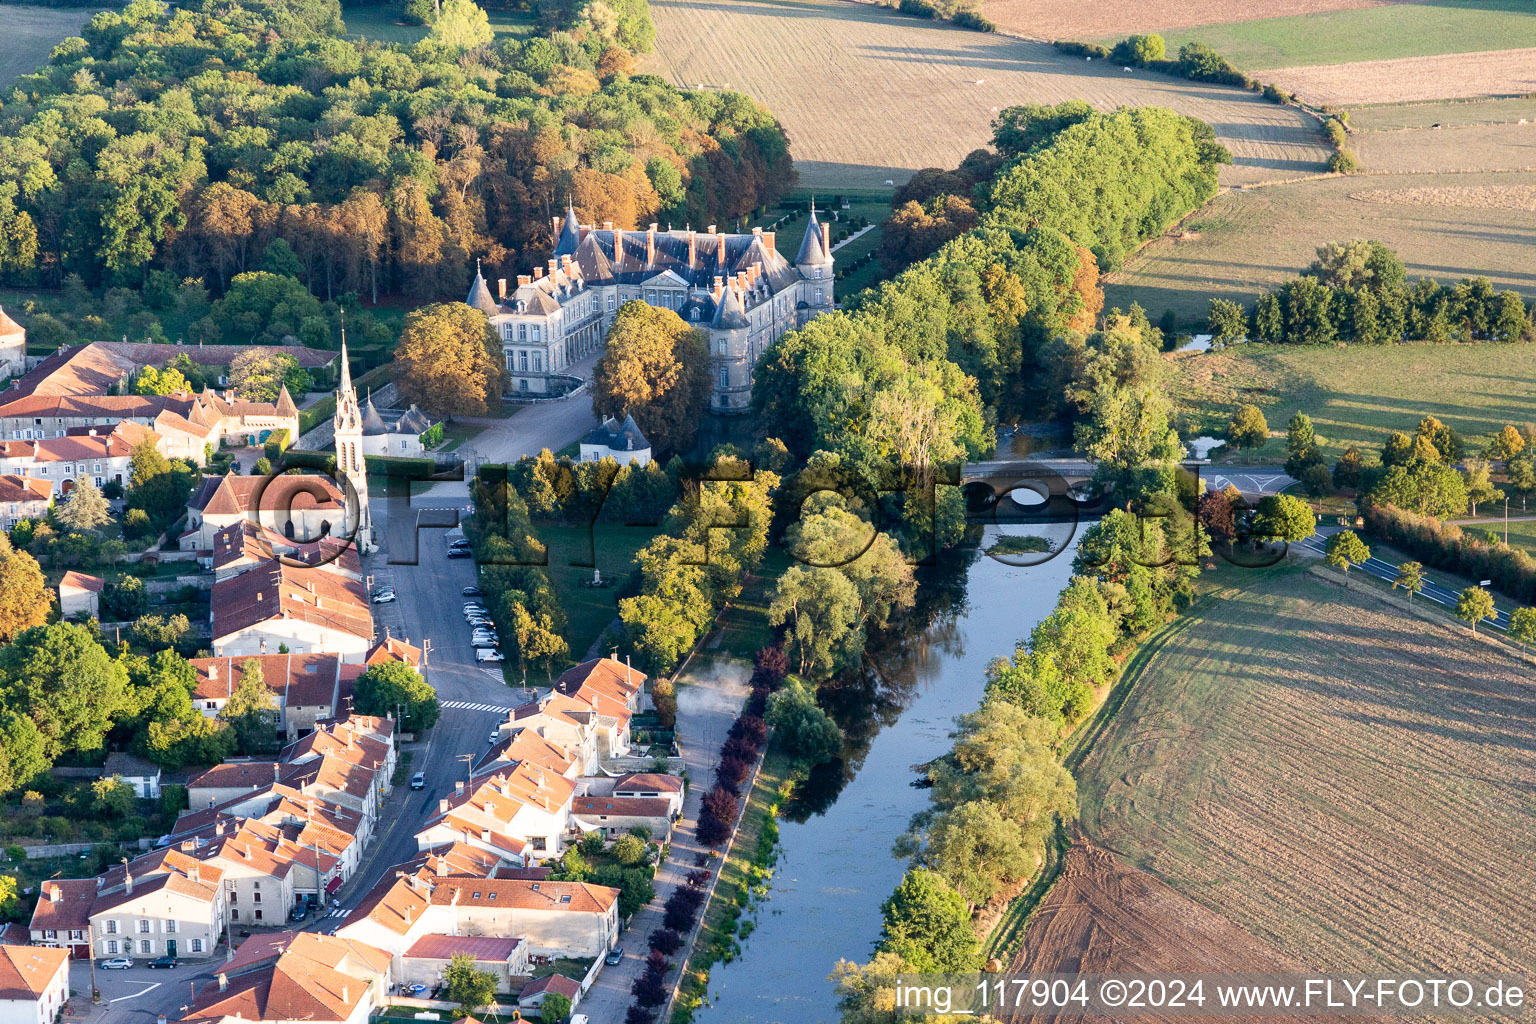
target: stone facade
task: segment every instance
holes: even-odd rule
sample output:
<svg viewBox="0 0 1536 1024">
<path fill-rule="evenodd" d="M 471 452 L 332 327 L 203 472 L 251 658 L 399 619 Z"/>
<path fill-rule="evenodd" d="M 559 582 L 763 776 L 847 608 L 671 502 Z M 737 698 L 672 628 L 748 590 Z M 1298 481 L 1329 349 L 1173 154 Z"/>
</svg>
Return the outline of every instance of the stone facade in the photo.
<svg viewBox="0 0 1536 1024">
<path fill-rule="evenodd" d="M 574 210 L 553 224 L 558 241 L 547 267 L 519 277 L 510 295 L 503 278 L 495 298 L 478 268 L 466 303 L 486 313 L 503 347 L 512 393 L 538 395 L 551 392 L 551 378 L 601 348 L 620 306 L 633 300 L 677 311 L 684 321 L 705 331 L 712 360 L 713 412 L 744 413 L 750 404 L 751 371 L 759 355 L 785 332 L 802 326 L 813 316 L 834 309 L 833 268 L 829 229 L 813 213 L 793 262 L 777 249 L 775 234 L 755 229 L 749 234 L 722 234 L 712 225 L 705 231 L 660 231 L 655 223 L 643 231 L 581 225 Z"/>
</svg>

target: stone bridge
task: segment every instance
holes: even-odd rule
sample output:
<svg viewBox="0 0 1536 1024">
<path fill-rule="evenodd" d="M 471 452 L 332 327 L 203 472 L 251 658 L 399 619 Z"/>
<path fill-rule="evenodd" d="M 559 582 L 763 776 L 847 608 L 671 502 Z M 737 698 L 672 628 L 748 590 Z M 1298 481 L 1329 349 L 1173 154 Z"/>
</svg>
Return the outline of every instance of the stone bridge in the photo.
<svg viewBox="0 0 1536 1024">
<path fill-rule="evenodd" d="M 1082 489 L 1093 477 L 1096 465 L 1081 458 L 1058 458 L 1054 459 L 1012 459 L 969 463 L 961 468 L 959 486 L 970 491 L 974 485 L 989 487 L 993 498 L 1000 497 L 1017 488 L 1029 488 L 1044 497 L 1086 497 Z"/>
</svg>

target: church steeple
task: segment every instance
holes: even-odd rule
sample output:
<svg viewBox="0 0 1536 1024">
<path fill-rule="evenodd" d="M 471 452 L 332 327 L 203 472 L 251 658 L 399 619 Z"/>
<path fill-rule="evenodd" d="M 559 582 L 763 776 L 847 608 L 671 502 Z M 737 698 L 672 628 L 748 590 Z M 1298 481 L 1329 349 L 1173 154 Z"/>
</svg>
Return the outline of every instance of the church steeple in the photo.
<svg viewBox="0 0 1536 1024">
<path fill-rule="evenodd" d="M 367 553 L 373 548 L 366 469 L 363 447 L 363 418 L 351 377 L 346 344 L 343 312 L 340 355 L 341 369 L 336 397 L 336 409 L 333 420 L 333 430 L 337 472 L 347 479 L 356 495 L 357 510 L 352 509 L 350 499 L 347 514 L 348 534 L 352 537 L 360 552 Z"/>
</svg>

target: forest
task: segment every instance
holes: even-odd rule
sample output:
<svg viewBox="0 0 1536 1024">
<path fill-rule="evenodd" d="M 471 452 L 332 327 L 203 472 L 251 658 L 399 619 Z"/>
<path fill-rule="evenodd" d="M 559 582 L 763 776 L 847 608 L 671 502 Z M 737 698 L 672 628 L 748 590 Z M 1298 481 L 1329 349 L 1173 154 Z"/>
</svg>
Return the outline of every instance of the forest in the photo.
<svg viewBox="0 0 1536 1024">
<path fill-rule="evenodd" d="M 271 242 L 281 239 L 296 258 L 298 277 L 317 297 L 400 295 L 415 301 L 463 293 L 475 257 L 485 257 L 488 275 L 508 276 L 550 246 L 551 217 L 571 201 L 590 221 L 727 223 L 778 197 L 794 175 L 784 133 L 770 113 L 745 96 L 726 92 L 681 92 L 655 76 L 630 74 L 635 57 L 654 37 L 645 3 L 548 6 L 534 13 L 549 34 L 497 39 L 472 0 L 448 0 L 425 38 L 411 47 L 349 38 L 337 0 L 204 0 L 173 9 L 159 0 L 135 0 L 119 12 L 102 12 L 0 101 L 0 282 L 57 287 L 75 273 L 88 285 L 140 288 L 153 270 L 201 280 L 218 295 L 242 272 L 258 269 Z"/>
</svg>

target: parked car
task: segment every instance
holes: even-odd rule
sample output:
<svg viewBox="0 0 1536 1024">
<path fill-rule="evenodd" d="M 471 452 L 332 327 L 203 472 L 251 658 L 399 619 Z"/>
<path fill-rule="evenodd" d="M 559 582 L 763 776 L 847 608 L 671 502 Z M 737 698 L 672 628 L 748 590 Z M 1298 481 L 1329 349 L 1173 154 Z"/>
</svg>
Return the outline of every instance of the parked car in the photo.
<svg viewBox="0 0 1536 1024">
<path fill-rule="evenodd" d="M 624 953 L 623 947 L 613 947 L 605 957 L 605 964 L 611 966 L 619 964 L 622 960 Z"/>
<path fill-rule="evenodd" d="M 111 970 L 125 970 L 134 967 L 134 962 L 131 958 L 125 957 L 116 957 L 101 962 L 99 965 L 102 969 Z"/>
<path fill-rule="evenodd" d="M 475 636 L 472 640 L 471 647 L 478 649 L 491 649 L 499 647 L 499 639 L 493 636 Z"/>
<path fill-rule="evenodd" d="M 501 734 L 499 729 L 491 731 L 488 737 L 488 745 L 495 745 L 501 738 Z"/>
<path fill-rule="evenodd" d="M 472 552 L 467 548 L 458 548 L 450 549 L 447 553 L 447 557 L 451 559 L 466 558 L 472 557 Z"/>
<path fill-rule="evenodd" d="M 484 596 L 483 590 L 476 586 L 467 586 L 462 589 L 462 596 L 479 598 Z"/>
<path fill-rule="evenodd" d="M 147 965 L 151 969 L 173 969 L 177 967 L 178 963 L 176 957 L 162 956 L 150 960 Z"/>
<path fill-rule="evenodd" d="M 373 604 L 381 604 L 393 602 L 397 600 L 396 593 L 392 588 L 375 593 L 372 599 Z"/>
<path fill-rule="evenodd" d="M 459 549 L 469 549 L 471 545 L 467 539 L 463 538 L 457 538 L 450 542 L 448 546 L 450 550 Z"/>
<path fill-rule="evenodd" d="M 303 921 L 308 915 L 307 905 L 301 904 L 295 906 L 290 913 L 290 921 L 295 923 Z"/>
<path fill-rule="evenodd" d="M 418 771 L 412 777 L 410 784 L 411 790 L 420 790 L 425 788 L 426 782 L 426 777 L 424 771 Z"/>
<path fill-rule="evenodd" d="M 488 649 L 484 648 L 476 649 L 476 658 L 477 662 L 500 662 L 504 661 L 504 657 L 498 649 L 492 648 Z"/>
</svg>

